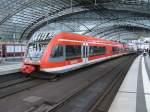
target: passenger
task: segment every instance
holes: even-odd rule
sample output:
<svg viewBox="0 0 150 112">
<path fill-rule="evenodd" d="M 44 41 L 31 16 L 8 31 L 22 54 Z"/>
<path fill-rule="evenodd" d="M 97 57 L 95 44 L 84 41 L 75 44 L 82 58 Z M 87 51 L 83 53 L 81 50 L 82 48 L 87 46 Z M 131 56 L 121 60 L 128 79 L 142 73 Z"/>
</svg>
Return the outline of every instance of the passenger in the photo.
<svg viewBox="0 0 150 112">
<path fill-rule="evenodd" d="M 149 56 L 150 58 L 150 48 L 148 51 Z"/>
<path fill-rule="evenodd" d="M 146 49 L 144 49 L 143 54 L 143 56 L 146 56 Z"/>
<path fill-rule="evenodd" d="M 148 47 L 146 50 L 147 54 L 149 51 Z"/>
</svg>

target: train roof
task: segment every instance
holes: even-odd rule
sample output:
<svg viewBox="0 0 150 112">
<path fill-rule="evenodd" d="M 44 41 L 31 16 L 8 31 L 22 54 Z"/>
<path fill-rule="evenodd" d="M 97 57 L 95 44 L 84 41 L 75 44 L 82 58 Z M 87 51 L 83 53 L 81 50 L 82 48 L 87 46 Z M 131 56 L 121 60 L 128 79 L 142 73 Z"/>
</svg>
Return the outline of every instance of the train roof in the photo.
<svg viewBox="0 0 150 112">
<path fill-rule="evenodd" d="M 77 34 L 68 32 L 59 32 L 61 33 L 56 32 L 58 33 L 50 32 L 47 31 L 45 32 L 42 31 L 38 32 L 34 35 L 32 37 L 29 42 L 29 43 L 32 42 L 37 41 L 35 40 L 40 41 L 47 39 L 54 38 L 59 38 L 57 39 L 62 38 L 67 39 L 67 38 L 72 40 L 87 41 L 88 39 L 88 42 L 97 43 L 102 43 L 114 45 L 120 46 L 122 45 L 121 43 L 108 40 L 103 39 L 101 38 L 97 38 L 89 36 Z"/>
<path fill-rule="evenodd" d="M 67 33 L 69 32 L 63 32 L 56 34 L 55 37 L 58 36 L 56 37 L 61 38 L 65 37 L 65 38 L 69 37 L 69 39 L 75 40 L 73 39 L 80 40 L 85 40 L 86 42 L 87 38 L 89 42 L 92 41 L 93 42 L 94 41 L 98 43 L 99 42 L 103 43 L 101 42 L 106 43 L 107 43 L 115 45 L 118 44 L 119 45 L 123 45 L 121 43 L 108 40 L 103 39 L 101 38 L 97 38 L 89 36 L 76 34 L 74 33 L 69 33 L 71 32 Z"/>
</svg>

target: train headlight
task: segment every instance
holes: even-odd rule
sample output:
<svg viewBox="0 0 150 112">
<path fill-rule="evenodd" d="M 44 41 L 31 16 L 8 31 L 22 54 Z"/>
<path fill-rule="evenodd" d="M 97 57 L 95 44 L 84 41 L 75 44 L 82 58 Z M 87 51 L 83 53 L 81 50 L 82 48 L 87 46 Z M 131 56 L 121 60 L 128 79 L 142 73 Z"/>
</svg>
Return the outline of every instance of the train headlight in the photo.
<svg viewBox="0 0 150 112">
<path fill-rule="evenodd" d="M 25 63 L 28 61 L 25 59 L 24 62 Z"/>
</svg>

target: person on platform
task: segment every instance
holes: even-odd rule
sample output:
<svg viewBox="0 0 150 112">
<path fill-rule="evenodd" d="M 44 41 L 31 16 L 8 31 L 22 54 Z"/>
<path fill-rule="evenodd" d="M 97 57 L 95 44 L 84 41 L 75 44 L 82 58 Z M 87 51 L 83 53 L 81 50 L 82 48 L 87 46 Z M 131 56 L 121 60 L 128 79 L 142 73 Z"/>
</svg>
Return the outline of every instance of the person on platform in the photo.
<svg viewBox="0 0 150 112">
<path fill-rule="evenodd" d="M 148 52 L 149 58 L 150 56 L 150 50 L 149 48 Z"/>
<path fill-rule="evenodd" d="M 146 49 L 144 49 L 143 54 L 143 56 L 146 56 Z"/>
</svg>

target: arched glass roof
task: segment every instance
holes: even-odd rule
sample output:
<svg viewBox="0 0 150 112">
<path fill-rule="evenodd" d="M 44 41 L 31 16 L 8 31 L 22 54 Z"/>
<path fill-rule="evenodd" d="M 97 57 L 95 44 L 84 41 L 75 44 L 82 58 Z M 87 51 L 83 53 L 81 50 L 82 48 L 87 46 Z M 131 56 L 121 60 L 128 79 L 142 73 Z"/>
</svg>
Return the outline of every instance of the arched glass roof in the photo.
<svg viewBox="0 0 150 112">
<path fill-rule="evenodd" d="M 73 32 L 77 32 L 82 34 L 105 38 L 109 38 L 112 31 L 111 29 L 116 29 L 115 32 L 119 32 L 118 35 L 121 36 L 119 33 L 123 33 L 124 35 L 128 35 L 133 34 L 134 38 L 136 34 L 138 38 L 141 33 L 142 35 L 143 30 L 147 29 L 145 33 L 149 34 L 150 26 L 150 5 L 149 0 L 0 0 L 0 37 L 5 38 L 13 38 L 28 39 L 31 34 L 40 29 L 43 30 L 66 31 Z M 141 31 L 137 31 L 136 28 L 141 28 Z M 114 36 L 113 38 L 118 38 L 118 36 Z M 43 25 L 47 25 L 44 28 Z M 109 29 L 111 31 L 105 31 Z M 124 36 L 130 38 L 130 36 Z"/>
</svg>

